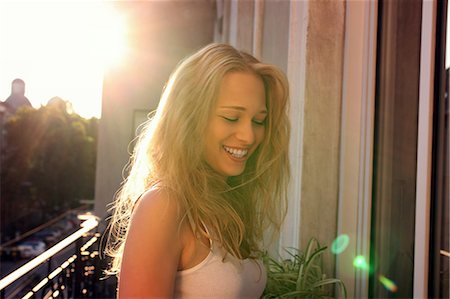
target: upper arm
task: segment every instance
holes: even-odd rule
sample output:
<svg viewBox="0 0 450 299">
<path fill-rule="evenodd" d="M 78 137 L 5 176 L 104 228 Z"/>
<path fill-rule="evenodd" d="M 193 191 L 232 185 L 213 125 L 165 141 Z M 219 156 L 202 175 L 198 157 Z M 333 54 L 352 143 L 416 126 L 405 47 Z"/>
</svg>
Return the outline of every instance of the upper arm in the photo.
<svg viewBox="0 0 450 299">
<path fill-rule="evenodd" d="M 126 298 L 155 298 L 172 297 L 174 285 L 181 249 L 178 206 L 175 201 L 162 191 L 154 190 L 146 193 L 137 204 L 133 213 L 124 247 L 119 282 L 119 297 Z"/>
</svg>

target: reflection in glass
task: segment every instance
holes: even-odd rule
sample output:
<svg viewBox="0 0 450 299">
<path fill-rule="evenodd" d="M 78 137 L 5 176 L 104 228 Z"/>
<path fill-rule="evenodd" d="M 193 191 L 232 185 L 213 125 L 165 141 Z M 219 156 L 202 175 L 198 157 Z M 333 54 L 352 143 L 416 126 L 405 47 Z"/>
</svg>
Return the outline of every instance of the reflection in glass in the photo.
<svg viewBox="0 0 450 299">
<path fill-rule="evenodd" d="M 377 80 L 376 87 L 373 193 L 372 224 L 371 244 L 372 244 L 369 294 L 371 298 L 413 298 L 414 236 L 416 185 L 417 131 L 419 92 L 421 9 L 422 5 L 421 1 L 380 1 L 378 15 Z"/>
</svg>

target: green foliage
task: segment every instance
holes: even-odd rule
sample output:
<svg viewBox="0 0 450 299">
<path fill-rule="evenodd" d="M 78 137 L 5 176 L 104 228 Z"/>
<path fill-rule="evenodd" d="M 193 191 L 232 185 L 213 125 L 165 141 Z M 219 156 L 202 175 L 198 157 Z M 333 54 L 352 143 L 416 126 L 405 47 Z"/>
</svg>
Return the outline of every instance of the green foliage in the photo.
<svg viewBox="0 0 450 299">
<path fill-rule="evenodd" d="M 44 221 L 63 210 L 80 205 L 78 200 L 86 198 L 93 198 L 94 194 L 96 158 L 96 151 L 98 119 L 85 119 L 74 113 L 69 113 L 67 109 L 67 103 L 60 99 L 55 99 L 46 106 L 35 109 L 27 107 L 19 109 L 5 124 L 4 128 L 6 133 L 3 139 L 1 196 L 2 204 L 3 213 L 10 213 L 2 216 L 13 219 L 17 219 L 29 214 Z M 3 225 L 7 224 L 7 219 L 2 219 Z"/>
<path fill-rule="evenodd" d="M 266 299 L 279 298 L 332 298 L 332 286 L 338 285 L 342 299 L 347 297 L 345 286 L 341 280 L 334 278 L 327 278 L 323 272 L 321 256 L 328 247 L 321 247 L 316 239 L 311 239 L 306 248 L 305 252 L 301 252 L 299 249 L 293 248 L 285 249 L 290 258 L 281 262 L 265 253 L 262 257 L 268 273 L 268 281 L 262 297 Z"/>
</svg>

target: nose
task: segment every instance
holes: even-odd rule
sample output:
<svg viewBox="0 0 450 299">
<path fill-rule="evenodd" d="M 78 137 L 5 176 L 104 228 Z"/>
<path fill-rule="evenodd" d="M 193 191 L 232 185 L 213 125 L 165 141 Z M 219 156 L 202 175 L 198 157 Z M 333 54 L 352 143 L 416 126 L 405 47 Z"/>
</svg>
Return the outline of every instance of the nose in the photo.
<svg viewBox="0 0 450 299">
<path fill-rule="evenodd" d="M 247 121 L 249 122 L 241 122 L 237 129 L 236 135 L 237 139 L 246 145 L 252 145 L 255 141 L 255 129 L 251 121 Z"/>
</svg>

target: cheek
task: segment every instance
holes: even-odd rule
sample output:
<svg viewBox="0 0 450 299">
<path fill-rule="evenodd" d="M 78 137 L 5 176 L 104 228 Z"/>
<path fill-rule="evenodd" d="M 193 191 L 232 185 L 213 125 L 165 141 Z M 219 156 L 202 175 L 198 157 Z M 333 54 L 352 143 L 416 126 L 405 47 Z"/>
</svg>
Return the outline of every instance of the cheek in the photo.
<svg viewBox="0 0 450 299">
<path fill-rule="evenodd" d="M 217 150 L 217 148 L 221 141 L 223 140 L 226 133 L 223 127 L 223 125 L 221 125 L 219 121 L 215 120 L 209 122 L 208 127 L 205 133 L 205 138 L 206 148 Z"/>
<path fill-rule="evenodd" d="M 264 140 L 265 134 L 265 128 L 261 128 L 258 130 L 256 130 L 255 135 L 256 143 L 255 141 L 256 145 L 258 145 Z"/>
<path fill-rule="evenodd" d="M 209 128 L 211 139 L 213 139 L 220 142 L 227 139 L 228 138 L 234 133 L 233 127 L 227 124 L 223 121 L 219 119 L 217 119 L 217 120 L 210 123 L 210 127 Z"/>
</svg>

